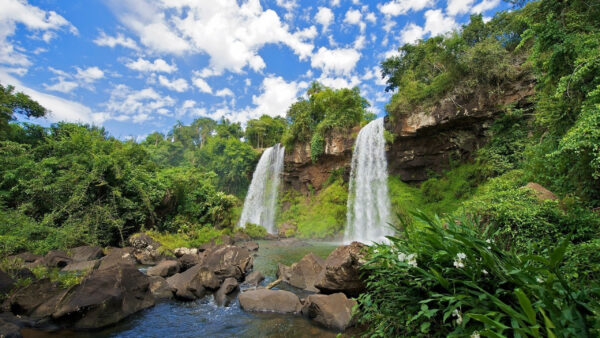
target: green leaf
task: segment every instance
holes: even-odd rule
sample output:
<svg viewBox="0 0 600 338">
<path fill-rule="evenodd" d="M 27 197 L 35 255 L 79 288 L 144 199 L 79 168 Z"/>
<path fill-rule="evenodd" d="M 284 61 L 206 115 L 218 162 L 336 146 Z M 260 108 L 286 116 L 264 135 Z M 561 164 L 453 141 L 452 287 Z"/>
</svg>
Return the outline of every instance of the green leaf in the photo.
<svg viewBox="0 0 600 338">
<path fill-rule="evenodd" d="M 563 260 L 562 259 L 570 242 L 571 241 L 567 238 L 566 237 L 552 253 L 550 257 L 550 266 L 552 267 L 556 267 L 559 262 Z"/>
<path fill-rule="evenodd" d="M 488 326 L 494 327 L 499 329 L 502 330 L 508 329 L 509 327 L 503 324 L 484 315 L 480 314 L 476 314 L 468 313 L 467 316 L 483 323 L 487 325 Z"/>
<path fill-rule="evenodd" d="M 514 292 L 516 295 L 518 299 L 520 305 L 523 310 L 527 316 L 529 320 L 530 324 L 535 325 L 537 324 L 536 319 L 536 315 L 534 310 L 529 299 L 526 295 L 521 289 L 517 288 Z"/>
</svg>

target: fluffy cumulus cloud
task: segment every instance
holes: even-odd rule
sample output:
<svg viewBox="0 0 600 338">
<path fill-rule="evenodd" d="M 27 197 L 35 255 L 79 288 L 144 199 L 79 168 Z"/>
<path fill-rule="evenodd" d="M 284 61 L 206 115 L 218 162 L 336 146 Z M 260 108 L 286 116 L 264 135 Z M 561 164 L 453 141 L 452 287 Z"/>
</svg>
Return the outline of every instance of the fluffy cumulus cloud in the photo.
<svg viewBox="0 0 600 338">
<path fill-rule="evenodd" d="M 426 8 L 430 8 L 434 6 L 436 2 L 435 0 L 393 0 L 378 6 L 380 12 L 387 16 L 395 16 L 402 15 L 406 14 L 411 11 L 418 11 L 422 10 Z"/>
<path fill-rule="evenodd" d="M 183 92 L 188 90 L 189 88 L 188 82 L 185 79 L 181 78 L 170 80 L 166 77 L 162 75 L 161 74 L 158 78 L 159 84 L 163 86 L 164 87 L 177 92 Z"/>
<path fill-rule="evenodd" d="M 474 6 L 471 10 L 472 13 L 478 14 L 483 13 L 497 7 L 499 5 L 500 1 L 501 0 L 483 0 L 483 1 Z"/>
<path fill-rule="evenodd" d="M 47 43 L 51 41 L 56 35 L 57 30 L 65 29 L 74 34 L 78 33 L 77 29 L 62 16 L 53 11 L 45 11 L 22 0 L 2 0 L 0 14 L 0 64 L 26 67 L 31 65 L 31 61 L 18 45 L 11 41 L 11 37 L 15 34 L 18 24 L 20 24 L 33 33 L 33 37 L 40 39 Z"/>
<path fill-rule="evenodd" d="M 165 60 L 158 58 L 153 61 L 150 61 L 142 58 L 138 58 L 137 60 L 126 63 L 126 67 L 130 69 L 135 70 L 141 72 L 157 72 L 172 73 L 176 71 L 178 67 L 174 63 L 172 64 L 167 63 Z"/>
<path fill-rule="evenodd" d="M 90 90 L 94 90 L 93 83 L 105 77 L 104 71 L 95 66 L 85 68 L 75 67 L 75 73 L 70 73 L 50 67 L 49 70 L 56 76 L 51 79 L 55 82 L 51 84 L 44 84 L 44 86 L 47 90 L 65 93 L 69 93 L 77 88 L 82 87 Z"/>
<path fill-rule="evenodd" d="M 361 54 L 356 50 L 351 48 L 329 49 L 322 46 L 313 56 L 311 60 L 311 66 L 315 68 L 319 68 L 326 74 L 349 75 L 354 69 L 361 56 Z"/>
<path fill-rule="evenodd" d="M 400 39 L 402 43 L 414 43 L 418 40 L 423 38 L 425 31 L 421 26 L 417 25 L 414 23 L 409 23 L 401 30 L 400 35 Z"/>
<path fill-rule="evenodd" d="M 441 9 L 434 10 L 428 10 L 424 15 L 426 20 L 424 30 L 430 34 L 430 36 L 436 36 L 450 31 L 458 27 L 457 23 L 452 17 L 444 15 Z"/>
<path fill-rule="evenodd" d="M 204 53 L 210 56 L 210 69 L 219 74 L 225 70 L 240 73 L 246 66 L 258 72 L 265 67 L 265 63 L 257 51 L 266 44 L 280 44 L 287 45 L 302 60 L 309 57 L 314 47 L 311 40 L 316 34 L 316 29 L 312 27 L 294 31 L 280 20 L 276 12 L 270 9 L 264 10 L 258 0 L 249 0 L 241 3 L 235 0 L 205 1 L 179 0 L 174 1 L 114 0 L 110 2 L 115 13 L 123 24 L 134 32 L 145 47 L 154 52 L 178 55 Z"/>
<path fill-rule="evenodd" d="M 325 32 L 327 31 L 329 26 L 331 25 L 334 20 L 334 15 L 332 10 L 326 7 L 319 7 L 318 11 L 315 16 L 315 21 L 322 26 L 322 31 Z"/>
<path fill-rule="evenodd" d="M 132 38 L 126 37 L 121 33 L 119 33 L 115 36 L 111 36 L 107 35 L 104 31 L 101 31 L 99 36 L 93 41 L 96 45 L 100 46 L 104 46 L 112 48 L 119 46 L 135 50 L 140 50 L 137 44 Z"/>
<path fill-rule="evenodd" d="M 111 92 L 110 98 L 107 102 L 103 104 L 111 119 L 119 121 L 131 121 L 135 123 L 139 123 L 153 119 L 159 115 L 170 116 L 177 101 L 169 96 L 162 95 L 152 88 L 146 88 L 139 90 L 133 89 L 124 84 L 120 84 L 115 86 Z"/>
<path fill-rule="evenodd" d="M 198 76 L 201 74 L 195 73 L 195 77 L 193 78 L 192 82 L 201 92 L 206 93 L 212 94 L 212 92 L 213 92 L 211 87 L 205 80 Z"/>
</svg>

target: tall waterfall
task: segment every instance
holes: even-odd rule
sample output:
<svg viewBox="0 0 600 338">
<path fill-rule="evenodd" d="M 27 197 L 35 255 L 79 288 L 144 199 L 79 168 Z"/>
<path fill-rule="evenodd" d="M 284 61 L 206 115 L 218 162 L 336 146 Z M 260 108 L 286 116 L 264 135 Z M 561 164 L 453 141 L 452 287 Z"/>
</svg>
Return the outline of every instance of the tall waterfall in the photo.
<svg viewBox="0 0 600 338">
<path fill-rule="evenodd" d="M 281 178 L 285 148 L 279 144 L 266 149 L 263 153 L 253 174 L 252 180 L 247 194 L 245 200 L 242 213 L 239 222 L 239 226 L 244 227 L 248 223 L 262 225 L 270 233 L 275 232 L 275 215 L 278 191 Z"/>
<path fill-rule="evenodd" d="M 388 177 L 384 133 L 384 121 L 382 117 L 371 122 L 361 129 L 355 142 L 352 159 L 348 201 L 347 206 L 347 222 L 344 237 L 344 242 L 358 241 L 366 243 L 385 240 L 384 236 L 392 233 L 387 225 L 390 220 L 390 204 L 387 181 Z"/>
</svg>

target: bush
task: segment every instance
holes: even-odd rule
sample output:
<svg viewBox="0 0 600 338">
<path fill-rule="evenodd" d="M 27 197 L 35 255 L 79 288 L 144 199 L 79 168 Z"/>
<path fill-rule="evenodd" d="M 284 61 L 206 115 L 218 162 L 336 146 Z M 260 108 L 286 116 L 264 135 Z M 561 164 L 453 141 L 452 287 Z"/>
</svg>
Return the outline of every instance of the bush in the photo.
<svg viewBox="0 0 600 338">
<path fill-rule="evenodd" d="M 244 228 L 241 228 L 238 230 L 250 236 L 253 239 L 261 239 L 266 237 L 268 233 L 267 232 L 267 231 L 263 226 L 250 223 L 247 223 Z"/>
<path fill-rule="evenodd" d="M 431 218 L 422 213 L 416 213 L 415 220 L 421 224 L 412 226 L 405 223 L 405 237 L 389 237 L 390 245 L 378 244 L 370 247 L 369 260 L 363 267 L 367 282 L 367 292 L 359 296 L 359 321 L 369 326 L 369 335 L 385 337 L 390 336 L 488 336 L 493 337 L 516 336 L 589 336 L 600 332 L 592 330 L 599 327 L 598 308 L 589 300 L 598 295 L 596 290 L 589 288 L 574 290 L 563 277 L 559 268 L 569 242 L 563 239 L 549 255 L 521 255 L 505 250 L 493 242 L 487 232 L 478 232 L 482 225 L 469 218 L 447 219 Z"/>
</svg>

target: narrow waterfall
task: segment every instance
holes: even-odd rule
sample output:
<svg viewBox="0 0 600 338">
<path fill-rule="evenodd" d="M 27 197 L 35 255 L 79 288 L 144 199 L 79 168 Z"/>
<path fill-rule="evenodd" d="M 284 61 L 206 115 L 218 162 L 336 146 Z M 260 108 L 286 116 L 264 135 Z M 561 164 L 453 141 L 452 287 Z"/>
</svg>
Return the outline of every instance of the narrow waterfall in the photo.
<svg viewBox="0 0 600 338">
<path fill-rule="evenodd" d="M 391 207 L 388 190 L 388 182 L 387 163 L 385 151 L 384 126 L 383 117 L 371 122 L 361 129 L 355 142 L 352 159 L 348 201 L 347 206 L 347 222 L 344 237 L 344 242 L 358 241 L 366 243 L 385 240 L 384 236 L 392 233 L 388 226 L 390 219 L 390 211 Z"/>
<path fill-rule="evenodd" d="M 275 216 L 276 212 L 278 191 L 281 178 L 285 148 L 279 144 L 266 149 L 263 153 L 253 174 L 252 180 L 247 194 L 245 200 L 242 213 L 239 222 L 239 226 L 244 227 L 248 223 L 262 225 L 270 233 L 275 233 Z"/>
</svg>

